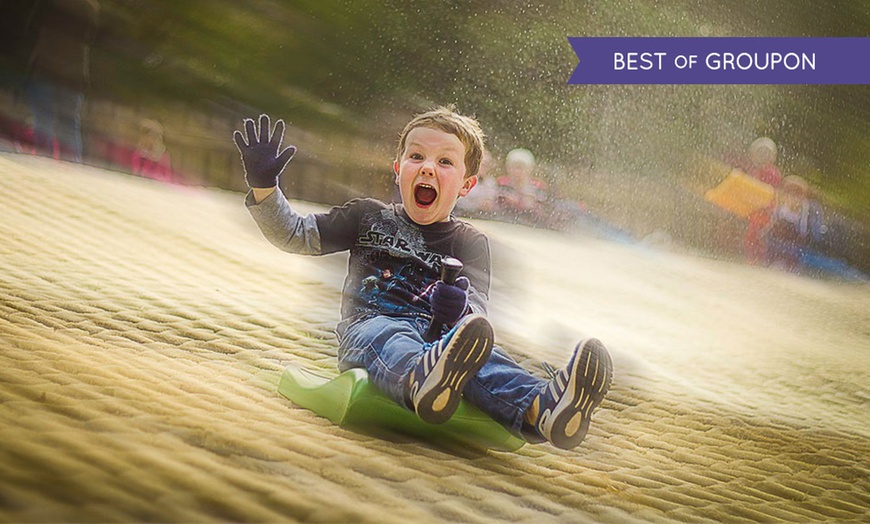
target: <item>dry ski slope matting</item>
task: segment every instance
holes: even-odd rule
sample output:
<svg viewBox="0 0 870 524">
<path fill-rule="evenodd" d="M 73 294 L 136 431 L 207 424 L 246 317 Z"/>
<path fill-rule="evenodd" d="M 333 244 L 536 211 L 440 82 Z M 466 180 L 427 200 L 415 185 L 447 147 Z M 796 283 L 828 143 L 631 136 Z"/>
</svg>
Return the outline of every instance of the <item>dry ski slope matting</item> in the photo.
<svg viewBox="0 0 870 524">
<path fill-rule="evenodd" d="M 491 236 L 495 263 L 491 314 L 499 341 L 530 366 L 544 360 L 563 366 L 579 336 L 599 336 L 612 349 L 616 371 L 613 388 L 582 447 L 565 452 L 546 445 L 527 445 L 515 453 L 454 451 L 411 439 L 383 438 L 341 429 L 275 393 L 281 370 L 292 363 L 335 373 L 334 327 L 346 259 L 342 256 L 307 258 L 280 253 L 263 239 L 242 205 L 242 194 L 169 186 L 93 168 L 0 153 L 0 521 L 315 521 L 415 522 L 854 521 L 870 520 L 870 348 L 868 287 L 814 281 L 770 271 L 483 221 L 477 225 Z M 320 209 L 300 202 L 303 211 Z"/>
</svg>

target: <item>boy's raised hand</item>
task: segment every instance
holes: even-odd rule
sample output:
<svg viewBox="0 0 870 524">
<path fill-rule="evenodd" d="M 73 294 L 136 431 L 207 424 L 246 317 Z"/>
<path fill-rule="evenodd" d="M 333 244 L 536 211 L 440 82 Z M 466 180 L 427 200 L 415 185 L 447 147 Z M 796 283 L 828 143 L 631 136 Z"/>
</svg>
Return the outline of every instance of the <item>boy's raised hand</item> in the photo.
<svg viewBox="0 0 870 524">
<path fill-rule="evenodd" d="M 270 135 L 271 126 L 269 116 L 264 114 L 259 117 L 259 133 L 255 128 L 255 122 L 251 119 L 244 119 L 247 141 L 240 131 L 234 131 L 234 140 L 240 152 L 245 172 L 246 181 L 249 187 L 266 189 L 275 187 L 281 174 L 296 152 L 296 147 L 291 145 L 279 152 L 283 138 L 285 127 L 283 120 L 278 120 L 275 124 L 274 129 Z"/>
<path fill-rule="evenodd" d="M 458 321 L 464 314 L 467 308 L 467 293 L 470 283 L 468 278 L 464 277 L 458 277 L 453 285 L 440 281 L 436 283 L 430 296 L 430 303 L 433 315 L 433 321 L 446 325 L 451 325 Z"/>
</svg>

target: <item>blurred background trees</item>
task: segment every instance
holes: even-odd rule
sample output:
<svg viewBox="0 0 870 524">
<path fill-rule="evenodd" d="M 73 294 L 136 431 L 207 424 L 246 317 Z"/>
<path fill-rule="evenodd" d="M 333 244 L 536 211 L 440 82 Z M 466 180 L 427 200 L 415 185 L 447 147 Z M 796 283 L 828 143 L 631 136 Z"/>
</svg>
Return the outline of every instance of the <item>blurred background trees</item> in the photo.
<svg viewBox="0 0 870 524">
<path fill-rule="evenodd" d="M 717 180 L 699 159 L 721 159 L 742 153 L 757 136 L 771 136 L 781 148 L 779 165 L 784 174 L 801 174 L 817 189 L 819 198 L 848 221 L 856 258 L 870 253 L 866 232 L 870 215 L 870 86 L 567 86 L 576 61 L 567 36 L 866 36 L 870 30 L 870 3 L 863 1 L 816 2 L 809 0 L 740 1 L 736 2 L 585 0 L 567 2 L 370 0 L 102 0 L 101 30 L 93 52 L 90 129 L 107 140 L 133 141 L 128 125 L 110 125 L 107 121 L 154 117 L 164 122 L 169 146 L 192 181 L 234 189 L 241 183 L 228 133 L 243 118 L 266 112 L 290 121 L 290 140 L 300 144 L 299 177 L 285 182 L 302 197 L 333 203 L 363 192 L 389 197 L 390 163 L 397 132 L 414 112 L 449 102 L 481 119 L 496 157 L 518 145 L 531 149 L 542 162 L 542 174 L 551 184 L 640 236 L 659 228 L 688 243 L 703 243 L 704 229 L 692 232 L 687 224 L 711 212 L 697 193 Z M 32 14 L 41 1 L 0 0 L 2 43 L 0 67 L 3 89 L 14 94 L 23 73 L 32 36 Z M 20 99 L 9 96 L 4 103 L 11 114 Z M 867 67 L 866 57 L 855 57 L 857 67 Z"/>
</svg>

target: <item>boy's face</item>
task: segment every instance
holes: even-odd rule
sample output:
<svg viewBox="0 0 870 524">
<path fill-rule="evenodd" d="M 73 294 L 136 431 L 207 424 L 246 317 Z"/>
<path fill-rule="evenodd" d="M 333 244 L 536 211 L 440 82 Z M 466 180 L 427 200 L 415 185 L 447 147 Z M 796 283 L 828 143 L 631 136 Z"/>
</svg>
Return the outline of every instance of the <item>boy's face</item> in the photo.
<svg viewBox="0 0 870 524">
<path fill-rule="evenodd" d="M 465 178 L 466 170 L 465 161 L 465 147 L 456 135 L 439 130 L 425 127 L 419 127 L 411 130 L 406 137 L 405 148 L 400 159 L 393 164 L 405 211 L 414 222 L 421 225 L 425 225 L 448 220 L 458 198 L 467 194 L 476 183 L 476 177 Z"/>
</svg>

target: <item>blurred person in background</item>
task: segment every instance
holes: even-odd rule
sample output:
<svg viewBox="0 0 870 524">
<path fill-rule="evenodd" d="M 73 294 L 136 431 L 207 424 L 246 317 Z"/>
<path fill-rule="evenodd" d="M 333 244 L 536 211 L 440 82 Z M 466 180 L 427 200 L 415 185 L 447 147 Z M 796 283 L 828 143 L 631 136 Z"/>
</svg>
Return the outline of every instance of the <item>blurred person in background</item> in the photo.
<svg viewBox="0 0 870 524">
<path fill-rule="evenodd" d="M 82 162 L 81 114 L 84 102 L 84 92 L 89 83 L 90 48 L 96 35 L 98 25 L 100 6 L 96 0 L 45 0 L 36 5 L 37 33 L 34 47 L 29 60 L 27 71 L 27 91 L 33 118 L 35 148 L 38 154 L 75 162 Z"/>
<path fill-rule="evenodd" d="M 768 222 L 761 232 L 762 237 L 767 247 L 767 261 L 770 266 L 791 271 L 798 271 L 802 256 L 813 243 L 818 243 L 825 229 L 821 207 L 810 198 L 809 185 L 800 177 L 792 175 L 784 178 L 777 194 L 777 202 Z"/>
<path fill-rule="evenodd" d="M 170 183 L 174 182 L 170 156 L 165 146 L 164 139 L 164 128 L 158 121 L 150 119 L 144 119 L 140 124 L 140 136 L 136 150 L 132 153 L 131 163 L 132 171 L 136 175 Z"/>
<path fill-rule="evenodd" d="M 776 188 L 782 183 L 782 177 L 776 165 L 778 150 L 776 143 L 768 137 L 760 137 L 749 146 L 748 157 L 749 162 L 745 167 L 745 172 L 752 177 Z M 767 259 L 765 242 L 762 236 L 762 230 L 768 225 L 773 208 L 773 203 L 771 206 L 756 210 L 749 215 L 747 229 L 743 239 L 744 251 L 747 262 L 751 264 L 763 264 Z"/>
<path fill-rule="evenodd" d="M 547 225 L 549 195 L 546 182 L 533 176 L 536 164 L 534 155 L 528 149 L 518 148 L 510 151 L 506 156 L 505 165 L 506 175 L 497 178 L 498 202 L 498 212 L 507 219 L 530 225 Z"/>
</svg>

